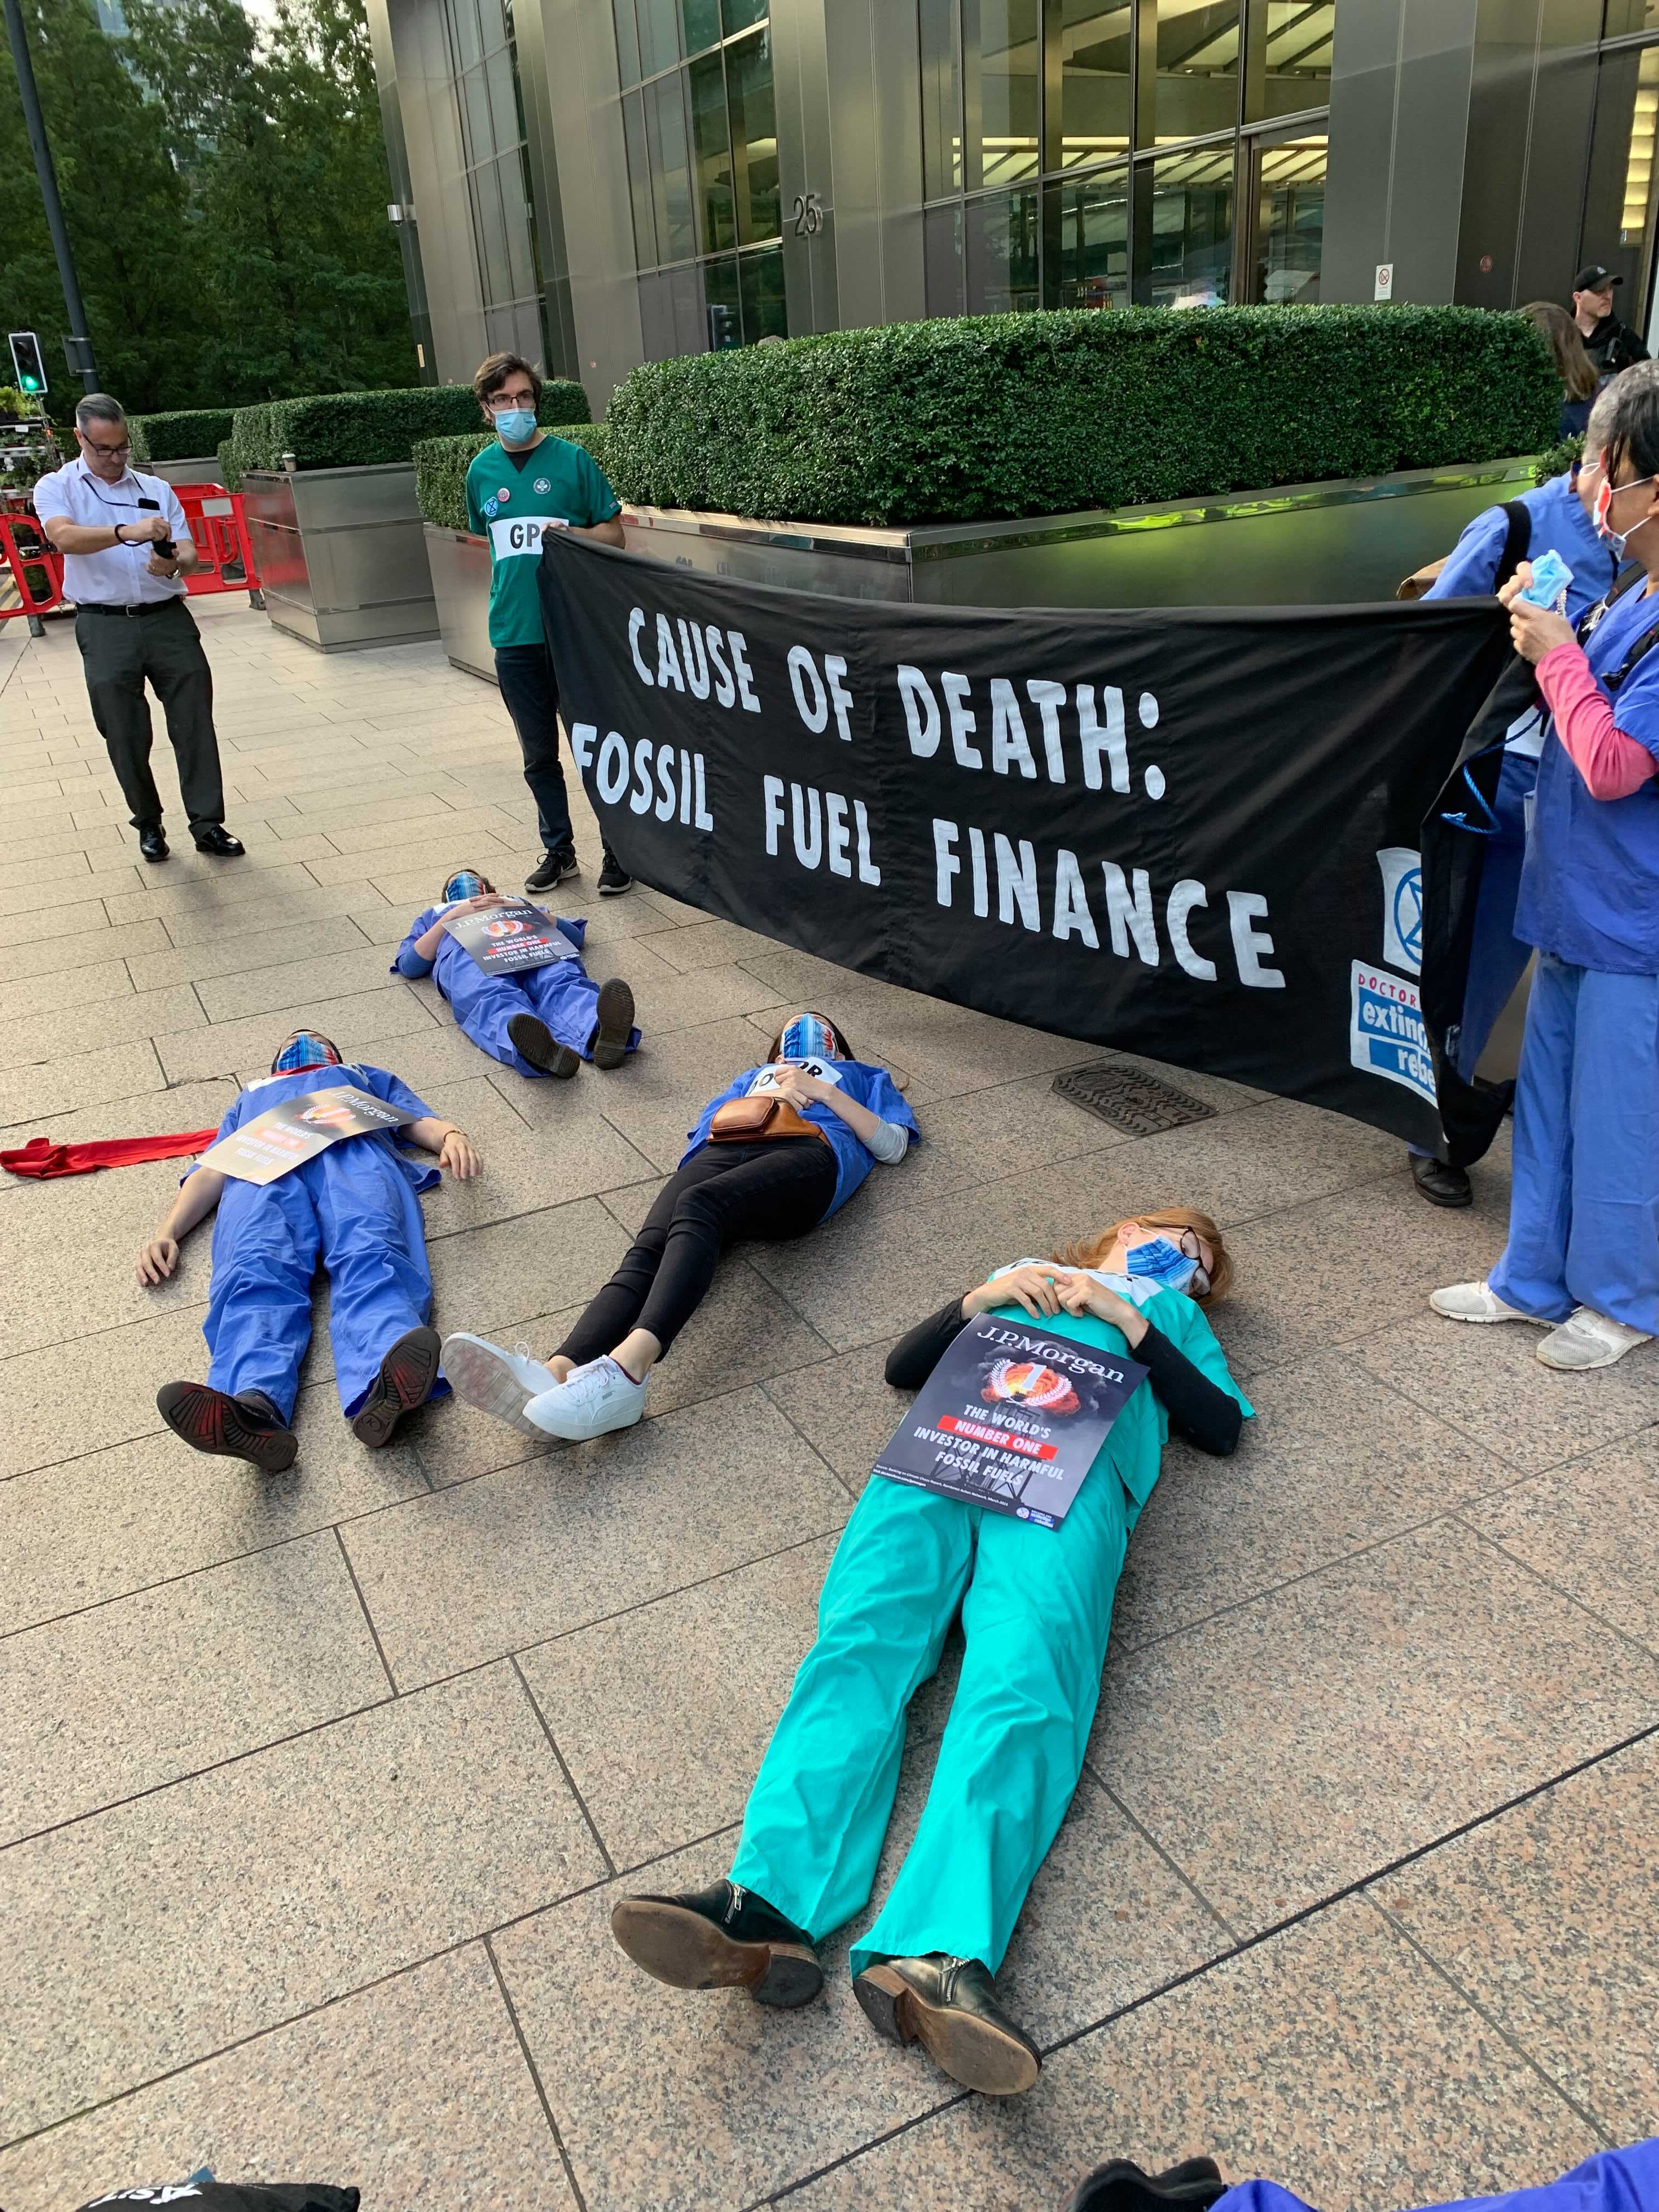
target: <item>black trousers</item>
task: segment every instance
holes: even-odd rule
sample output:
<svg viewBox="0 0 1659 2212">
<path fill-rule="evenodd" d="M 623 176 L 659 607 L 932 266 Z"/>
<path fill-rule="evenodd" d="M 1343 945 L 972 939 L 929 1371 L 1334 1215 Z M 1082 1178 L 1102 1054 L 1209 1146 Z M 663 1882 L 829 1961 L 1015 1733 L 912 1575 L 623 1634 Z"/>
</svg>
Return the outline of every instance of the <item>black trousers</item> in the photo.
<svg viewBox="0 0 1659 2212">
<path fill-rule="evenodd" d="M 596 1294 L 558 1352 L 580 1364 L 609 1353 L 636 1327 L 650 1330 L 666 1351 L 707 1293 L 722 1251 L 743 1239 L 787 1240 L 804 1235 L 823 1219 L 833 1200 L 837 1176 L 836 1158 L 829 1143 L 816 1138 L 791 1138 L 750 1144 L 709 1143 L 681 1165 L 659 1194 L 634 1244 L 609 1283 Z"/>
<path fill-rule="evenodd" d="M 192 617 L 182 597 L 144 615 L 125 616 L 82 608 L 76 616 L 76 632 L 93 713 L 137 829 L 161 823 L 163 805 L 149 769 L 153 730 L 145 681 L 162 703 L 168 736 L 175 755 L 183 802 L 192 830 L 223 823 L 225 812 L 220 760 L 213 720 L 211 672 Z"/>
<path fill-rule="evenodd" d="M 501 695 L 514 723 L 522 752 L 525 779 L 538 807 L 539 833 L 544 850 L 550 853 L 573 839 L 573 829 L 559 750 L 558 690 L 550 653 L 544 643 L 496 647 L 494 656 Z"/>
</svg>

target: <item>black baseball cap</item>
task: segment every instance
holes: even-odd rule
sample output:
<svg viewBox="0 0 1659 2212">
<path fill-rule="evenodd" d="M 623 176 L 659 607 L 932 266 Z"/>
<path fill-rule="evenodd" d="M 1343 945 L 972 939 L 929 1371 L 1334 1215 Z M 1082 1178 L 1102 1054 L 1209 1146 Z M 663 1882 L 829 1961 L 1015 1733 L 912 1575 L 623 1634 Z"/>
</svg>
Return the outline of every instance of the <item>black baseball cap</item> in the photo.
<svg viewBox="0 0 1659 2212">
<path fill-rule="evenodd" d="M 1601 292 L 1621 284 L 1624 279 L 1601 264 L 1589 264 L 1580 270 L 1574 281 L 1573 291 Z"/>
</svg>

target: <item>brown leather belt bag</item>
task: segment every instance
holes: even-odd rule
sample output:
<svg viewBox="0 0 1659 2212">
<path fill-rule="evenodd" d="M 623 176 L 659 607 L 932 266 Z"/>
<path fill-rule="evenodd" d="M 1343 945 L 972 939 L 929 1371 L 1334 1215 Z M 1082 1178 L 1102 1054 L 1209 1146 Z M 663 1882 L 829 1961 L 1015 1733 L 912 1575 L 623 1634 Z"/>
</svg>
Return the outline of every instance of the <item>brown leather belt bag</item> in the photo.
<svg viewBox="0 0 1659 2212">
<path fill-rule="evenodd" d="M 760 1094 L 727 1102 L 716 1110 L 709 1127 L 709 1141 L 744 1143 L 810 1136 L 828 1144 L 830 1139 L 821 1128 L 800 1115 L 789 1102 L 776 1097 Z"/>
</svg>

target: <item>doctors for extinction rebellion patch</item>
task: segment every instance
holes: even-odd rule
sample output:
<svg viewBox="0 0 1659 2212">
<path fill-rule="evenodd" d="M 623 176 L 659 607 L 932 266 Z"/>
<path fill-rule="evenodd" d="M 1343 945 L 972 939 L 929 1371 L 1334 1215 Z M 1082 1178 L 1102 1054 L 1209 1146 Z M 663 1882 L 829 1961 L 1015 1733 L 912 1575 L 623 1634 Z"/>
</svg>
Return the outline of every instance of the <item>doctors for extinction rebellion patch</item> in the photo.
<svg viewBox="0 0 1659 2212">
<path fill-rule="evenodd" d="M 538 495 L 547 495 L 551 490 L 550 480 L 544 477 L 535 480 L 533 489 Z"/>
<path fill-rule="evenodd" d="M 1431 1105 L 1437 1103 L 1432 1064 L 1417 984 L 1357 959 L 1352 963 L 1350 1058 L 1352 1066 L 1409 1088 Z"/>
</svg>

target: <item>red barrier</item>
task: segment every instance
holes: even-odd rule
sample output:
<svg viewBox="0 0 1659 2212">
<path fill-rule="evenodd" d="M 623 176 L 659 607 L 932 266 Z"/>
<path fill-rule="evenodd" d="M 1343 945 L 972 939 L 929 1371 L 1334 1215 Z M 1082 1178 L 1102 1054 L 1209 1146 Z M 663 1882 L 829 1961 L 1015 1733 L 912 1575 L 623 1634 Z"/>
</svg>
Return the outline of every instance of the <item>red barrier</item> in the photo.
<svg viewBox="0 0 1659 2212">
<path fill-rule="evenodd" d="M 185 578 L 187 592 L 192 596 L 231 592 L 258 592 L 259 583 L 246 521 L 243 497 L 216 483 L 174 485 L 198 556 L 197 567 Z"/>
<path fill-rule="evenodd" d="M 35 618 L 62 603 L 63 558 L 48 544 L 36 520 L 27 514 L 0 512 L 0 621 L 20 616 Z"/>
</svg>

